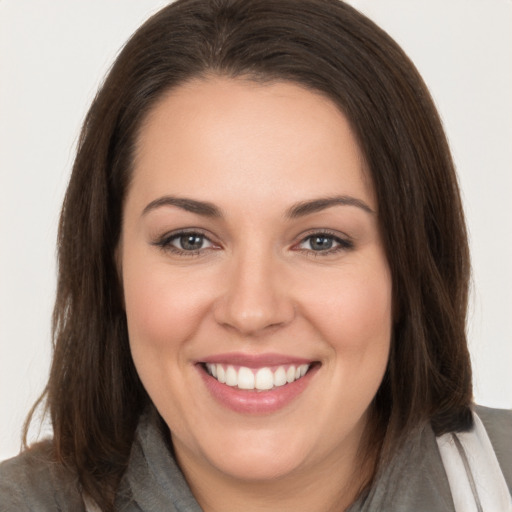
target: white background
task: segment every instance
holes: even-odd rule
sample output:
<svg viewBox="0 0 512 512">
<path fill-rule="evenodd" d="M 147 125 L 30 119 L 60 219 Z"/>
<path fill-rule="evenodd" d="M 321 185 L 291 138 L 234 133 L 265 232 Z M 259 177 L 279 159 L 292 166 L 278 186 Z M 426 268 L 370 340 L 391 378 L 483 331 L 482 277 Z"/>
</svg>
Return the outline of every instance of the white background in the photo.
<svg viewBox="0 0 512 512">
<path fill-rule="evenodd" d="M 28 409 L 45 385 L 50 357 L 50 319 L 55 288 L 55 237 L 60 205 L 69 174 L 80 124 L 100 82 L 120 47 L 143 20 L 168 2 L 155 0 L 0 0 L 0 460 L 13 455 L 19 450 L 21 426 Z M 458 168 L 470 232 L 473 262 L 473 292 L 468 329 L 475 373 L 475 398 L 481 404 L 512 408 L 512 129 L 512 1 L 503 0 L 351 0 L 353 4 L 387 30 L 413 59 L 429 86 L 443 118 Z"/>
</svg>

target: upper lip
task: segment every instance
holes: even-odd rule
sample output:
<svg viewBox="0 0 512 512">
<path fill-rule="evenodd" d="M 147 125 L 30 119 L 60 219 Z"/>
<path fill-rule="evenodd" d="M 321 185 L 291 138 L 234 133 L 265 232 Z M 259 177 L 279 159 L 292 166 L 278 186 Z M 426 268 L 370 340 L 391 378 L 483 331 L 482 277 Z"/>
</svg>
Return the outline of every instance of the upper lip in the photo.
<svg viewBox="0 0 512 512">
<path fill-rule="evenodd" d="M 242 366 L 250 368 L 258 368 L 272 366 L 310 364 L 315 361 L 311 359 L 275 353 L 255 354 L 251 354 L 236 352 L 231 353 L 217 354 L 204 358 L 197 362 L 201 363 L 220 364 L 225 364 L 237 366 Z"/>
</svg>

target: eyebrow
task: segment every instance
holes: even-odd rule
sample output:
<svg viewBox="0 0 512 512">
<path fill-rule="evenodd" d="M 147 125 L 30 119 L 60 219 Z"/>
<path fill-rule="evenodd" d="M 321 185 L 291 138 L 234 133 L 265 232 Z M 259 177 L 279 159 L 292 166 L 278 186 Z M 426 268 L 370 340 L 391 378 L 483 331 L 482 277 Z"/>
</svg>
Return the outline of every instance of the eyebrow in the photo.
<svg viewBox="0 0 512 512">
<path fill-rule="evenodd" d="M 208 217 L 222 217 L 221 211 L 213 204 L 209 202 L 200 201 L 187 198 L 181 198 L 173 196 L 163 196 L 149 203 L 144 209 L 142 213 L 142 217 L 149 212 L 163 206 L 174 206 L 189 212 Z"/>
<path fill-rule="evenodd" d="M 285 218 L 294 219 L 312 214 L 334 206 L 351 206 L 359 208 L 370 214 L 376 213 L 363 201 L 350 196 L 343 195 L 316 199 L 312 200 L 299 202 L 290 207 L 285 214 Z M 204 201 L 200 201 L 188 198 L 183 198 L 167 195 L 151 201 L 143 210 L 142 217 L 151 211 L 164 206 L 174 206 L 192 213 L 208 217 L 214 217 L 219 218 L 223 216 L 221 210 L 212 203 Z"/>
<path fill-rule="evenodd" d="M 364 201 L 350 196 L 343 195 L 341 196 L 336 196 L 316 199 L 314 200 L 299 202 L 287 210 L 286 215 L 287 218 L 293 219 L 301 217 L 324 210 L 331 207 L 340 205 L 343 206 L 351 206 L 359 208 L 368 213 L 373 214 L 375 213 Z"/>
</svg>

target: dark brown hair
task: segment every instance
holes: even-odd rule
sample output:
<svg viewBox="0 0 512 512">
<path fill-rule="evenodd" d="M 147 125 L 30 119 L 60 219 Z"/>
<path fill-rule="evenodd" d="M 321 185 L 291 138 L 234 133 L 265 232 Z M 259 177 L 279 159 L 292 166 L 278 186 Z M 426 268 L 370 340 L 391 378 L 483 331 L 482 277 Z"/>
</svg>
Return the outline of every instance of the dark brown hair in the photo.
<svg viewBox="0 0 512 512">
<path fill-rule="evenodd" d="M 76 471 L 85 491 L 106 510 L 111 510 L 116 486 L 125 468 L 138 419 L 149 399 L 139 380 L 130 355 L 125 317 L 114 257 L 120 234 L 123 202 L 130 180 L 131 166 L 138 130 L 147 113 L 166 91 L 193 78 L 214 74 L 263 81 L 291 81 L 329 96 L 346 115 L 359 142 L 375 188 L 385 249 L 392 273 L 395 319 L 390 358 L 386 374 L 372 406 L 372 425 L 385 458 L 411 429 L 430 419 L 437 434 L 471 427 L 471 373 L 465 333 L 469 262 L 465 225 L 454 167 L 438 114 L 418 72 L 396 43 L 378 27 L 354 9 L 337 0 L 178 0 L 149 19 L 124 46 L 87 114 L 61 216 L 58 242 L 59 266 L 58 288 L 54 316 L 54 357 L 45 397 L 54 429 L 54 446 L 57 459 Z"/>
</svg>

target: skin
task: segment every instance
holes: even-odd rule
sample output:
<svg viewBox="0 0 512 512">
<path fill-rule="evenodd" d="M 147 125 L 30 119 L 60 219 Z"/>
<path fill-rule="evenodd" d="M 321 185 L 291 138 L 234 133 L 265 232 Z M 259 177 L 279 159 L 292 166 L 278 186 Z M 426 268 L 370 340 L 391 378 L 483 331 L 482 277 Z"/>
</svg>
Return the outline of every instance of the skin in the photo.
<svg viewBox="0 0 512 512">
<path fill-rule="evenodd" d="M 190 82 L 171 91 L 151 110 L 139 134 L 133 179 L 126 198 L 119 256 L 132 356 L 144 386 L 171 431 L 178 462 L 204 511 L 252 510 L 337 511 L 351 504 L 367 475 L 357 460 L 370 404 L 382 380 L 388 359 L 392 322 L 391 277 L 379 230 L 375 197 L 364 167 L 364 161 L 346 118 L 329 99 L 291 83 L 258 84 L 247 80 L 214 77 Z M 233 352 L 252 354 L 276 353 L 318 361 L 317 370 L 302 393 L 284 408 L 270 414 L 241 414 L 218 403 L 208 392 L 196 363 L 207 356 Z M 148 205 L 166 195 L 209 202 L 223 213 L 219 216 L 201 215 L 174 205 Z M 297 203 L 336 196 L 348 196 L 359 201 L 359 205 L 336 204 L 292 219 L 287 213 Z M 198 251 L 180 251 L 180 239 L 169 236 L 186 228 L 205 236 Z M 313 251 L 311 235 L 327 231 L 332 248 Z"/>
</svg>

